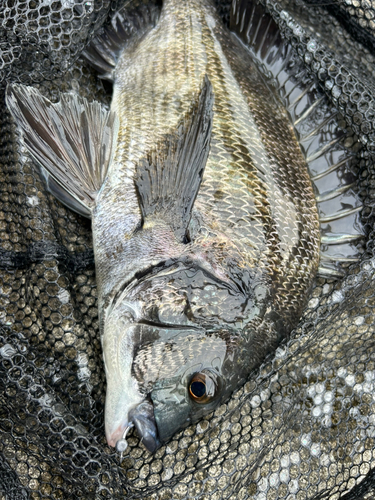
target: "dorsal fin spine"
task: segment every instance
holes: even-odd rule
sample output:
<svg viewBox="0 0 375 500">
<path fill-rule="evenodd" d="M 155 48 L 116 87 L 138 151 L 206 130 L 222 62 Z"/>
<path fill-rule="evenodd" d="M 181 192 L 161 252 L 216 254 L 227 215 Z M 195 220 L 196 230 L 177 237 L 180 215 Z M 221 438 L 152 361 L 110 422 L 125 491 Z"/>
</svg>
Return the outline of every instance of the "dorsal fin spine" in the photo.
<svg viewBox="0 0 375 500">
<path fill-rule="evenodd" d="M 314 176 L 310 176 L 313 181 L 317 181 L 323 177 L 329 174 L 335 170 L 336 170 L 345 164 L 348 160 L 346 157 L 336 163 L 331 165 L 328 169 Z"/>
<path fill-rule="evenodd" d="M 332 271 L 333 249 L 337 248 L 336 253 L 338 260 L 351 262 L 359 257 L 357 244 L 363 237 L 363 231 L 358 214 L 362 208 L 361 200 L 353 188 L 351 165 L 356 156 L 344 147 L 344 142 L 347 131 L 342 131 L 337 124 L 335 130 L 332 125 L 338 111 L 328 103 L 328 99 L 319 88 L 317 83 L 300 60 L 296 57 L 297 63 L 290 69 L 290 61 L 294 54 L 291 44 L 282 38 L 280 31 L 273 17 L 268 13 L 267 8 L 255 0 L 234 0 L 232 4 L 230 27 L 247 48 L 255 61 L 260 61 L 259 69 L 272 74 L 272 84 L 284 103 L 293 125 L 317 192 L 322 191 L 321 197 L 317 202 L 321 223 L 326 225 L 322 230 L 327 235 L 322 237 L 322 257 L 321 270 L 325 268 L 324 255 L 330 262 L 330 270 L 323 275 L 338 276 L 342 274 L 337 265 Z M 333 175 L 337 171 L 337 188 L 332 183 Z M 288 83 L 292 77 L 295 83 L 290 90 Z M 321 116 L 316 112 L 320 109 L 327 110 Z M 269 36 L 269 32 L 275 29 L 275 36 Z M 265 28 L 260 37 L 260 25 Z M 275 43 L 278 49 L 272 50 Z M 289 15 L 285 11 L 284 19 Z"/>
</svg>

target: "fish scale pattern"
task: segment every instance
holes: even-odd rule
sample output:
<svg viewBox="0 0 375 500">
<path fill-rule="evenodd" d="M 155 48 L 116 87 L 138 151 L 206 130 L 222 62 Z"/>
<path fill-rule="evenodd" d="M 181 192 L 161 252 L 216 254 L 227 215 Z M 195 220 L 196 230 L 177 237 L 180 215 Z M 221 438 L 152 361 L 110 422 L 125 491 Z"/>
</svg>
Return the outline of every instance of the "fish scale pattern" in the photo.
<svg viewBox="0 0 375 500">
<path fill-rule="evenodd" d="M 367 233 L 367 251 L 361 262 L 351 267 L 346 278 L 337 281 L 318 279 L 298 329 L 228 402 L 195 425 L 186 429 L 151 456 L 132 433 L 128 448 L 121 465 L 115 453 L 104 444 L 103 429 L 104 379 L 98 333 L 94 269 L 92 263 L 70 273 L 62 247 L 77 257 L 91 248 L 90 223 L 64 208 L 46 193 L 41 177 L 21 146 L 14 126 L 2 103 L 0 126 L 0 238 L 0 302 L 1 320 L 0 343 L 0 500 L 93 498 L 165 500 L 178 499 L 328 499 L 367 500 L 375 497 L 374 453 L 375 373 L 374 325 L 375 293 L 375 262 L 373 256 L 374 191 L 373 114 L 373 53 L 368 40 L 373 40 L 370 2 L 337 1 L 326 7 L 283 0 L 266 5 L 310 72 L 317 78 L 331 103 L 339 109 L 343 120 L 354 128 L 349 148 L 361 141 L 364 149 L 352 151 L 358 160 L 356 176 L 364 206 L 362 215 Z M 109 95 L 82 61 L 73 61 L 83 46 L 71 44 L 66 51 L 56 30 L 67 10 L 73 14 L 65 26 L 66 34 L 80 31 L 83 13 L 67 2 L 27 2 L 21 4 L 35 24 L 20 22 L 21 3 L 10 2 L 5 14 L 8 24 L 0 32 L 2 81 L 40 82 L 41 92 L 56 101 L 59 91 L 74 89 L 108 103 Z M 108 4 L 96 4 L 90 29 L 81 31 L 80 40 L 92 36 L 93 26 L 99 26 L 109 13 Z M 357 24 L 366 30 L 366 46 L 360 45 Z M 350 15 L 350 33 L 347 23 L 337 13 L 340 7 Z M 218 5 L 224 18 L 228 14 L 229 5 L 223 1 Z M 41 65 L 40 57 L 50 63 Z"/>
<path fill-rule="evenodd" d="M 212 141 L 211 154 L 207 163 L 203 185 L 197 199 L 197 207 L 201 202 L 206 210 L 213 215 L 214 220 L 228 220 L 232 222 L 231 237 L 241 248 L 247 258 L 257 259 L 260 253 L 270 254 L 268 263 L 266 258 L 259 265 L 271 265 L 280 283 L 278 292 L 288 299 L 280 306 L 285 311 L 298 309 L 296 298 L 298 294 L 283 294 L 284 291 L 308 286 L 309 272 L 306 273 L 307 283 L 296 283 L 294 269 L 300 265 L 307 269 L 312 265 L 315 227 L 313 217 L 302 220 L 289 220 L 287 225 L 283 219 L 286 206 L 290 205 L 289 213 L 293 212 L 293 204 L 297 198 L 305 213 L 312 214 L 311 195 L 307 191 L 302 168 L 288 172 L 281 167 L 284 158 L 288 158 L 289 165 L 297 164 L 299 160 L 292 142 L 288 140 L 288 130 L 283 131 L 282 118 L 272 106 L 264 113 L 258 109 L 256 101 L 251 105 L 255 115 L 251 118 L 236 108 L 235 103 L 225 123 L 227 128 L 214 127 L 213 132 L 219 138 Z M 220 109 L 220 96 L 232 91 L 235 96 L 235 83 L 226 81 L 221 75 L 220 59 L 213 59 L 211 75 L 215 88 L 220 89 L 215 104 Z M 309 228 L 307 232 L 309 238 L 304 238 L 303 250 L 297 250 L 289 269 L 283 261 L 283 247 L 287 251 L 288 243 L 298 241 L 305 228 Z M 256 81 L 242 79 L 238 76 L 239 84 L 249 102 L 261 91 Z M 251 162 L 247 150 L 250 144 L 251 153 L 264 168 L 262 173 L 251 171 Z M 266 150 L 257 147 L 257 142 L 252 139 L 256 134 L 256 127 L 265 132 L 262 138 Z M 284 196 L 266 192 L 271 184 L 270 175 L 275 179 L 274 189 L 282 192 Z M 295 188 L 295 194 L 292 200 L 288 193 L 289 177 L 293 176 L 291 183 Z M 284 145 L 280 150 L 275 149 L 272 144 L 277 136 Z M 269 248 L 264 242 L 264 226 L 267 226 L 269 237 Z M 236 60 L 235 50 L 225 53 L 229 60 Z M 226 146 L 229 135 L 235 147 L 233 152 Z M 236 130 L 246 130 L 250 132 L 242 134 L 241 140 L 236 134 Z M 253 248 L 247 248 L 249 240 L 255 243 Z M 235 160 L 236 169 L 227 168 Z M 247 69 L 242 67 L 237 70 L 239 75 Z M 253 198 L 248 197 L 245 191 L 252 191 Z M 248 73 L 255 73 L 255 69 L 248 68 Z M 273 98 L 264 96 L 263 101 Z M 267 119 L 272 114 L 274 121 Z M 237 208 L 239 208 L 239 216 L 237 220 Z M 266 154 L 270 151 L 271 160 Z M 224 204 L 224 214 L 221 208 Z M 301 256 L 306 251 L 305 257 Z"/>
</svg>

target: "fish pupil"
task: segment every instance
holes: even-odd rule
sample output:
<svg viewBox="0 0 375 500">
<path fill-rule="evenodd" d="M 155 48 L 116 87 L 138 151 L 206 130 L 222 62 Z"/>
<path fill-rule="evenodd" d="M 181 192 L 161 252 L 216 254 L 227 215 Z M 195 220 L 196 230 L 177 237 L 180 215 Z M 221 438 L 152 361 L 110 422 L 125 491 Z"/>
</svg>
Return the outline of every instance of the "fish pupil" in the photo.
<svg viewBox="0 0 375 500">
<path fill-rule="evenodd" d="M 199 398 L 203 397 L 206 393 L 206 387 L 204 383 L 200 381 L 195 381 L 191 383 L 190 390 L 193 396 L 197 398 Z"/>
</svg>

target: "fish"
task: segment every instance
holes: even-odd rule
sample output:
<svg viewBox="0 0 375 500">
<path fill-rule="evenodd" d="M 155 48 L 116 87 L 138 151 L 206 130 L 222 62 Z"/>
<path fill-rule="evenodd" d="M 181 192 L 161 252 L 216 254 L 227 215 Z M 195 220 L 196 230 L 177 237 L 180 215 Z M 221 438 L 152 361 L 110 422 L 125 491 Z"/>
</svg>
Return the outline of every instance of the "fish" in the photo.
<svg viewBox="0 0 375 500">
<path fill-rule="evenodd" d="M 308 299 L 312 283 L 322 265 L 321 243 L 339 245 L 360 238 L 360 234 L 321 235 L 321 216 L 308 167 L 318 156 L 305 154 L 296 126 L 267 76 L 238 35 L 227 30 L 210 0 L 166 0 L 160 13 L 150 5 L 136 18 L 137 30 L 129 30 L 129 16 L 120 10 L 106 31 L 86 50 L 86 57 L 114 87 L 110 109 L 72 93 L 62 94 L 59 103 L 53 104 L 35 89 L 17 84 L 7 86 L 7 106 L 22 130 L 24 143 L 41 168 L 48 188 L 63 204 L 92 220 L 100 327 L 107 386 L 105 410 L 105 431 L 108 444 L 124 454 L 129 430 L 134 426 L 146 448 L 152 453 L 177 432 L 211 412 L 247 380 L 249 376 L 294 328 Z M 244 24 L 246 10 L 233 13 L 237 33 L 255 33 L 259 28 L 255 15 Z M 268 30 L 268 50 L 279 33 Z M 342 195 L 343 188 L 326 197 L 321 202 Z M 352 213 L 325 218 L 329 223 Z M 327 159 L 319 168 L 332 171 Z"/>
</svg>

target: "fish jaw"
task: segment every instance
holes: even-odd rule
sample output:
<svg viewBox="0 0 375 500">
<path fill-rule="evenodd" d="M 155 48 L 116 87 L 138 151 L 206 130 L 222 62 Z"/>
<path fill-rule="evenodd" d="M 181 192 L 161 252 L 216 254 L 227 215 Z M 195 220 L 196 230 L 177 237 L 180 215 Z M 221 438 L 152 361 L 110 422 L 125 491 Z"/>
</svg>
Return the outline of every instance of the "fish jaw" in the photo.
<svg viewBox="0 0 375 500">
<path fill-rule="evenodd" d="M 107 390 L 105 418 L 105 430 L 107 442 L 109 446 L 114 448 L 119 449 L 119 443 L 124 440 L 129 429 L 135 427 L 141 441 L 149 452 L 153 453 L 160 445 L 157 428 L 154 416 L 153 404 L 146 400 L 143 401 L 129 410 L 129 400 L 125 394 L 120 395 L 120 400 L 112 408 L 113 400 L 113 393 Z"/>
<path fill-rule="evenodd" d="M 130 412 L 131 419 L 134 423 L 141 441 L 148 450 L 149 452 L 153 453 L 161 444 L 159 440 L 158 434 L 158 430 L 154 414 L 154 407 L 151 402 L 146 400 Z"/>
<path fill-rule="evenodd" d="M 116 307 L 111 313 L 107 319 L 102 340 L 103 346 L 103 353 L 107 384 L 105 408 L 105 432 L 108 445 L 112 447 L 116 447 L 116 443 L 123 438 L 124 434 L 128 427 L 132 425 L 131 412 L 135 410 L 137 406 L 144 402 L 145 396 L 139 390 L 138 384 L 131 372 L 133 356 L 133 339 L 136 327 L 129 322 L 129 315 L 125 314 L 121 303 L 120 307 Z"/>
<path fill-rule="evenodd" d="M 154 416 L 154 409 L 152 404 L 139 389 L 138 383 L 132 373 L 134 341 L 137 325 L 129 323 L 129 308 L 121 302 L 119 307 L 115 308 L 108 317 L 103 338 L 103 347 L 107 384 L 105 411 L 105 431 L 107 442 L 110 447 L 119 448 L 118 443 L 125 439 L 126 434 L 131 427 L 135 426 L 142 443 L 150 452 L 154 452 L 160 445 L 157 428 Z"/>
<path fill-rule="evenodd" d="M 137 392 L 136 388 L 122 384 L 118 384 L 118 380 L 111 376 L 109 376 L 107 371 L 107 387 L 105 409 L 105 432 L 108 445 L 115 448 L 118 441 L 122 439 L 126 430 L 133 424 L 130 414 L 136 407 L 144 401 L 144 397 Z"/>
</svg>

